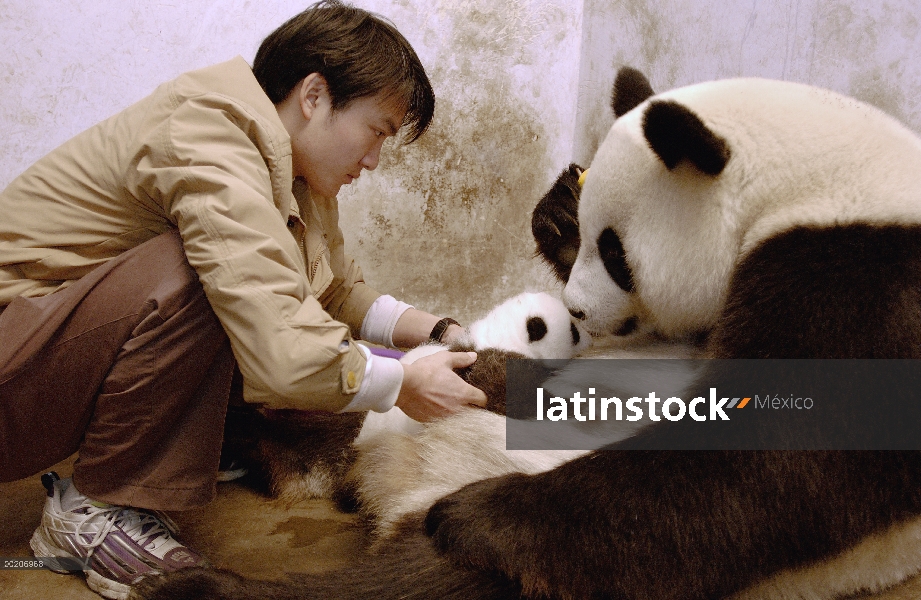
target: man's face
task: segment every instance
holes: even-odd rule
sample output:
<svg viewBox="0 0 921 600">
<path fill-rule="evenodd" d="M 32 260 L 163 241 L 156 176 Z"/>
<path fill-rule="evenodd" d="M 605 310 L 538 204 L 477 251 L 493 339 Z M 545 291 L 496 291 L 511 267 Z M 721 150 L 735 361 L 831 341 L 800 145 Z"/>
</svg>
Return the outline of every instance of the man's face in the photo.
<svg viewBox="0 0 921 600">
<path fill-rule="evenodd" d="M 311 189 L 325 197 L 334 197 L 342 185 L 348 184 L 359 177 L 363 169 L 374 170 L 378 164 L 383 143 L 387 138 L 396 134 L 406 113 L 396 102 L 379 95 L 356 99 L 338 111 L 332 112 L 329 97 L 324 88 L 316 98 L 307 123 L 292 141 L 294 175 L 305 178 Z"/>
</svg>

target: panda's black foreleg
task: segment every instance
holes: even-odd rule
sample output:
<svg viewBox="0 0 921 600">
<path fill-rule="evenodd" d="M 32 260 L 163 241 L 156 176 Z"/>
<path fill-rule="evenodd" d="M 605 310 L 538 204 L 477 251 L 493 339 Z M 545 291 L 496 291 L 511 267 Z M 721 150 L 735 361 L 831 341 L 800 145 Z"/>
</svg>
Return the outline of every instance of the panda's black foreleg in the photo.
<svg viewBox="0 0 921 600">
<path fill-rule="evenodd" d="M 406 517 L 398 527 L 398 532 L 375 552 L 364 553 L 344 568 L 325 573 L 292 575 L 279 581 L 263 581 L 248 579 L 226 570 L 188 569 L 146 578 L 136 587 L 132 600 L 297 600 L 513 600 L 521 597 L 520 586 L 491 572 L 468 570 L 453 564 L 438 553 L 423 529 L 423 514 L 417 513 Z"/>
<path fill-rule="evenodd" d="M 685 599 L 717 597 L 714 587 L 698 580 L 712 567 L 702 555 L 722 559 L 699 526 L 702 514 L 708 511 L 709 488 L 722 488 L 726 485 L 706 485 L 690 497 L 676 492 L 694 490 L 700 483 L 688 474 L 701 473 L 704 454 L 692 455 L 606 452 L 590 455 L 534 477 L 517 474 L 476 482 L 437 502 L 429 511 L 425 524 L 436 546 L 459 566 L 497 572 L 521 584 L 524 597 L 579 598 L 606 597 L 630 599 Z M 662 471 L 687 474 L 670 481 L 657 474 Z"/>
<path fill-rule="evenodd" d="M 151 575 L 146 577 L 132 589 L 129 600 L 200 600 L 206 598 L 210 600 L 303 600 L 322 597 L 315 595 L 304 595 L 301 590 L 294 590 L 286 582 L 277 582 L 250 580 L 228 570 L 201 568 L 191 568 L 175 571 L 166 575 Z"/>
<path fill-rule="evenodd" d="M 501 574 L 522 586 L 524 597 L 688 600 L 726 597 L 779 572 L 830 557 L 914 510 L 918 494 L 909 495 L 903 473 L 920 471 L 917 453 L 891 453 L 699 451 L 695 452 L 602 451 L 571 462 L 551 471 L 533 476 L 513 475 L 474 483 L 434 504 L 425 522 L 436 546 L 457 565 Z M 855 483 L 853 473 L 867 474 L 863 483 Z"/>
</svg>

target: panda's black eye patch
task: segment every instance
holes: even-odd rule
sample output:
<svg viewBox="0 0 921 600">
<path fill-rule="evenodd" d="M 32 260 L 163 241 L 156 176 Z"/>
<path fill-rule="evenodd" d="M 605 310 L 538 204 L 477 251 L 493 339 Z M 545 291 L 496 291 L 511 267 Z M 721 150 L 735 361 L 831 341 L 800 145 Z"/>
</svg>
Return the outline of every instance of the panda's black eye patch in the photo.
<svg viewBox="0 0 921 600">
<path fill-rule="evenodd" d="M 603 263 L 609 275 L 620 288 L 629 293 L 634 292 L 634 283 L 631 269 L 627 263 L 624 248 L 618 235 L 611 229 L 607 227 L 598 238 L 598 249 Z"/>
<path fill-rule="evenodd" d="M 526 325 L 530 343 L 541 340 L 546 336 L 548 329 L 544 320 L 540 317 L 531 317 L 527 319 Z"/>
</svg>

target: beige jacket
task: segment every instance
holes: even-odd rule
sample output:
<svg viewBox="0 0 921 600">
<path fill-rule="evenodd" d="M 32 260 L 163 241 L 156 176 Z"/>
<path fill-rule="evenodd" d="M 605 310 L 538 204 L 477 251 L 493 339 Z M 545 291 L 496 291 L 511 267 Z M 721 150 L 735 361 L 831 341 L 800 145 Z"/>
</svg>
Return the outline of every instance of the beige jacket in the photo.
<svg viewBox="0 0 921 600">
<path fill-rule="evenodd" d="M 0 309 L 17 297 L 49 294 L 86 274 L 97 265 L 172 228 L 179 228 L 189 262 L 199 275 L 209 301 L 228 334 L 246 383 L 246 399 L 275 406 L 337 410 L 347 405 L 360 386 L 365 370 L 365 356 L 350 340 L 359 333 L 364 316 L 379 294 L 363 283 L 360 268 L 344 254 L 336 199 L 312 198 L 305 184 L 293 180 L 290 138 L 247 63 L 240 58 L 186 74 L 157 88 L 150 96 L 84 132 L 42 158 L 0 193 Z"/>
</svg>

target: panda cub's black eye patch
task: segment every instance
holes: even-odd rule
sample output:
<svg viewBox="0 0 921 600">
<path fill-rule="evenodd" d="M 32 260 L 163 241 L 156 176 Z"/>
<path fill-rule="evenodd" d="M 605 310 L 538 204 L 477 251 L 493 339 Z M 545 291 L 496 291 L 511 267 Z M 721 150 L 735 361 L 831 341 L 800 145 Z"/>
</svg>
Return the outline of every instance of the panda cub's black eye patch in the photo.
<svg viewBox="0 0 921 600">
<path fill-rule="evenodd" d="M 548 329 L 544 320 L 540 317 L 529 317 L 526 323 L 527 330 L 530 343 L 541 340 L 546 336 Z"/>
<path fill-rule="evenodd" d="M 598 249 L 603 263 L 608 273 L 615 283 L 626 292 L 631 293 L 635 290 L 632 272 L 626 260 L 625 252 L 619 236 L 611 229 L 607 227 L 598 238 Z"/>
</svg>

